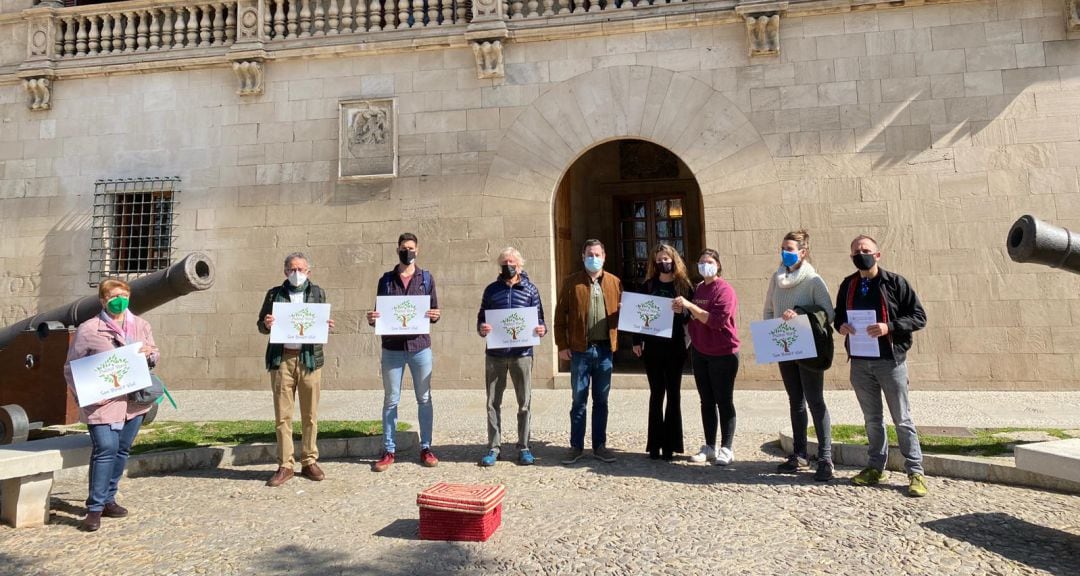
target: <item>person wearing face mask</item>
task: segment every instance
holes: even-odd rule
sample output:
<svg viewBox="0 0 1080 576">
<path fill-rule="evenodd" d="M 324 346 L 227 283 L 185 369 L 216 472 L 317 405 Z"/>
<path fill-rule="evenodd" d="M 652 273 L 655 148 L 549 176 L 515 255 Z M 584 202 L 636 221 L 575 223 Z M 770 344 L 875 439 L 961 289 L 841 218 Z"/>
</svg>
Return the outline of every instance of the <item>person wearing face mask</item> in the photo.
<svg viewBox="0 0 1080 576">
<path fill-rule="evenodd" d="M 317 416 L 321 385 L 321 369 L 324 363 L 323 345 L 319 344 L 277 344 L 268 342 L 265 357 L 266 368 L 270 374 L 274 403 L 278 468 L 267 482 L 267 486 L 277 487 L 291 479 L 295 473 L 293 430 L 292 424 L 295 399 L 299 396 L 302 432 L 301 475 L 313 481 L 321 481 L 326 476 L 317 463 L 319 455 L 317 444 Z M 272 312 L 274 303 L 326 303 L 325 292 L 310 281 L 310 259 L 301 252 L 293 252 L 284 258 L 285 281 L 267 292 L 256 324 L 260 333 L 268 335 L 275 320 Z M 327 322 L 333 328 L 333 319 Z"/>
<path fill-rule="evenodd" d="M 373 466 L 375 472 L 385 471 L 394 463 L 396 456 L 395 434 L 397 429 L 397 409 L 406 366 L 410 371 L 417 403 L 420 428 L 420 464 L 426 467 L 438 466 L 438 460 L 431 449 L 433 421 L 433 410 L 431 394 L 432 357 L 430 334 L 398 336 L 382 335 L 381 369 L 384 392 L 382 419 L 384 438 L 384 452 Z M 397 246 L 398 265 L 379 279 L 376 296 L 430 296 L 430 308 L 425 315 L 433 325 L 441 318 L 434 279 L 430 273 L 415 264 L 418 253 L 418 239 L 414 234 L 406 232 L 399 236 Z M 380 314 L 377 310 L 367 312 L 369 326 L 374 326 Z"/>
<path fill-rule="evenodd" d="M 501 405 L 507 382 L 507 373 L 512 380 L 517 401 L 518 462 L 522 465 L 532 465 L 535 459 L 529 448 L 531 388 L 531 371 L 533 364 L 533 346 L 523 346 L 501 349 L 486 349 L 485 374 L 487 398 L 487 425 L 489 452 L 478 462 L 482 466 L 494 466 L 499 457 L 501 449 Z M 546 331 L 543 308 L 539 291 L 523 270 L 524 260 L 519 251 L 511 246 L 502 250 L 498 258 L 500 273 L 498 279 L 485 288 L 477 318 L 477 331 L 481 337 L 486 337 L 493 329 L 492 325 L 486 322 L 485 311 L 518 308 L 536 307 L 539 324 L 533 332 L 542 338 Z"/>
<path fill-rule="evenodd" d="M 813 419 L 818 442 L 818 460 L 814 480 L 827 481 L 833 477 L 833 467 L 831 455 L 831 423 L 824 397 L 824 371 L 807 368 L 796 361 L 786 361 L 777 364 L 788 396 L 793 435 L 794 453 L 776 468 L 779 473 L 794 473 L 808 467 L 807 442 L 807 403 Z M 809 261 L 809 234 L 804 230 L 796 230 L 784 236 L 780 250 L 781 264 L 770 280 L 765 300 L 763 318 L 767 320 L 779 317 L 786 321 L 797 317 L 796 307 L 817 306 L 826 312 L 829 322 L 833 321 L 834 311 L 827 285 Z"/>
<path fill-rule="evenodd" d="M 154 404 L 136 404 L 125 395 L 80 408 L 80 420 L 87 425 L 92 444 L 88 477 L 89 493 L 86 502 L 87 513 L 79 528 L 87 532 L 100 529 L 101 518 L 122 518 L 128 516 L 128 510 L 116 503 L 118 485 L 122 477 L 133 441 L 138 433 L 145 415 Z M 79 326 L 68 349 L 64 372 L 68 387 L 77 396 L 70 364 L 75 360 L 142 341 L 141 353 L 146 357 L 149 368 L 153 368 L 160 358 L 149 323 L 128 310 L 131 293 L 130 286 L 122 280 L 106 279 L 100 283 L 98 291 L 102 309 L 99 314 Z"/>
<path fill-rule="evenodd" d="M 845 344 L 849 351 L 851 383 L 863 414 L 868 442 L 869 465 L 852 478 L 852 483 L 858 486 L 876 485 L 884 479 L 888 447 L 882 404 L 883 394 L 893 422 L 908 477 L 908 496 L 923 497 L 928 491 L 923 469 L 920 443 L 912 417 L 908 394 L 909 384 L 906 355 L 912 344 L 912 333 L 926 326 L 926 314 L 915 292 L 905 278 L 880 267 L 881 253 L 877 242 L 869 236 L 860 235 L 851 242 L 851 257 L 857 272 L 843 279 L 837 294 L 834 323 L 837 330 L 846 337 Z M 848 311 L 873 309 L 876 321 L 859 330 L 878 341 L 878 356 L 862 356 L 851 354 L 850 336 L 857 334 L 857 328 L 849 320 Z"/>
<path fill-rule="evenodd" d="M 691 317 L 688 329 L 693 348 L 692 363 L 695 380 L 701 401 L 701 412 L 706 441 L 698 453 L 689 458 L 694 462 L 712 461 L 717 465 L 728 465 L 734 461 L 733 447 L 736 419 L 733 397 L 735 381 L 738 372 L 740 340 L 737 335 L 736 320 L 738 305 L 736 294 L 732 286 L 719 276 L 722 271 L 718 251 L 705 248 L 698 259 L 698 270 L 703 280 L 695 289 L 691 300 L 680 296 L 673 303 L 674 312 L 681 313 L 687 310 Z M 722 432 L 719 447 L 716 442 L 717 427 Z"/>
<path fill-rule="evenodd" d="M 604 462 L 615 462 L 615 455 L 607 447 L 608 396 L 610 391 L 613 352 L 617 349 L 618 312 L 622 293 L 621 281 L 615 275 L 604 272 L 605 251 L 602 243 L 594 238 L 584 242 L 582 253 L 584 270 L 573 274 L 564 281 L 559 293 L 555 314 L 555 340 L 560 360 L 570 361 L 572 393 L 570 448 L 561 463 L 569 465 L 577 462 L 583 455 L 588 400 L 591 386 L 593 399 L 592 420 L 592 445 L 594 457 Z"/>
<path fill-rule="evenodd" d="M 686 322 L 684 314 L 676 314 L 674 318 L 671 338 L 665 338 L 633 333 L 633 351 L 636 356 L 643 358 L 650 389 L 647 443 L 646 449 L 651 459 L 672 460 L 674 454 L 684 452 L 681 407 L 681 379 L 687 353 L 684 327 Z M 667 298 L 690 297 L 692 289 L 683 260 L 674 248 L 666 244 L 660 244 L 655 247 L 647 268 L 646 280 L 642 287 L 642 293 Z M 667 400 L 666 411 L 664 406 L 665 396 Z"/>
</svg>

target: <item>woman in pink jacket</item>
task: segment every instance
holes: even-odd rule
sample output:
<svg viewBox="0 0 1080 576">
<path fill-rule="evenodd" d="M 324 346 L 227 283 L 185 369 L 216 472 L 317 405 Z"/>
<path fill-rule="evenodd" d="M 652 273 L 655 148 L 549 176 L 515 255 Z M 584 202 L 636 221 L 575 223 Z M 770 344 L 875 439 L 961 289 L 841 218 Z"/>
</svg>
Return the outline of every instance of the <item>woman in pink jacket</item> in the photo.
<svg viewBox="0 0 1080 576">
<path fill-rule="evenodd" d="M 101 517 L 120 518 L 127 516 L 129 512 L 115 501 L 119 481 L 123 474 L 131 446 L 139 430 L 144 416 L 153 404 L 137 404 L 128 400 L 125 395 L 81 408 L 81 420 L 87 424 L 92 442 L 89 476 L 89 496 L 86 502 L 87 514 L 80 527 L 86 531 L 96 531 L 100 526 Z M 154 368 L 159 356 L 149 323 L 131 313 L 128 308 L 131 291 L 129 285 L 122 280 L 108 279 L 99 284 L 99 296 L 103 309 L 99 315 L 79 325 L 69 349 L 65 371 L 68 386 L 75 391 L 70 365 L 71 361 L 138 342 L 144 343 L 140 352 L 146 356 L 149 367 Z"/>
</svg>

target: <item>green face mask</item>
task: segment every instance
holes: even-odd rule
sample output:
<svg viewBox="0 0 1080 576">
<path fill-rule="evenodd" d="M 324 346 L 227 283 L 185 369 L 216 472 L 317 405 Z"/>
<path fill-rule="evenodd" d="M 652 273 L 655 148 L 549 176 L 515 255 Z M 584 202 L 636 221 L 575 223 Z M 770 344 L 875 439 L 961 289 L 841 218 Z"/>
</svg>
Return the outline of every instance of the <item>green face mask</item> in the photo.
<svg viewBox="0 0 1080 576">
<path fill-rule="evenodd" d="M 117 296 L 106 302 L 106 308 L 110 314 L 117 315 L 127 311 L 129 304 L 129 298 L 124 296 Z"/>
</svg>

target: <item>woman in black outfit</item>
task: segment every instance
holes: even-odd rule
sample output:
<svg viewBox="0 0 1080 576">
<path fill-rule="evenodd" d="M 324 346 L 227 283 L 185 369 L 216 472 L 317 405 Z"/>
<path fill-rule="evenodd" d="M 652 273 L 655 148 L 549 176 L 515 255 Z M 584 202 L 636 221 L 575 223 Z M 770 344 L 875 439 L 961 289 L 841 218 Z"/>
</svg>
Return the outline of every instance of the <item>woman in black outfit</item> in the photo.
<svg viewBox="0 0 1080 576">
<path fill-rule="evenodd" d="M 684 452 L 681 412 L 680 388 L 683 369 L 687 353 L 684 315 L 675 313 L 671 339 L 633 333 L 633 351 L 636 356 L 643 358 L 650 388 L 647 450 L 651 459 L 671 460 L 674 453 Z M 675 249 L 667 244 L 659 244 L 654 250 L 647 269 L 646 279 L 641 291 L 646 294 L 670 298 L 681 296 L 689 298 L 692 290 L 684 262 Z M 664 405 L 665 395 L 667 399 L 666 410 Z"/>
</svg>

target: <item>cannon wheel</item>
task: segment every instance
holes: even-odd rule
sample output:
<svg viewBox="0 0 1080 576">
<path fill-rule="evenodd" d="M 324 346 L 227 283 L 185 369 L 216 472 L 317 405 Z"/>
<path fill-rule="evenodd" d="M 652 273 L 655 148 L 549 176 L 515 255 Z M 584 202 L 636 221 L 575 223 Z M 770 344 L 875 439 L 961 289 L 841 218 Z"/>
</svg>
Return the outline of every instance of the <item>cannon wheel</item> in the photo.
<svg viewBox="0 0 1080 576">
<path fill-rule="evenodd" d="M 151 408 L 150 411 L 145 414 L 142 424 L 147 424 L 152 423 L 155 419 L 158 413 L 160 406 L 158 403 L 154 403 Z"/>
<path fill-rule="evenodd" d="M 0 445 L 5 444 L 11 444 L 19 442 L 23 442 L 27 440 L 30 427 L 29 420 L 24 409 L 18 405 L 13 404 L 9 405 L 0 406 Z"/>
</svg>

